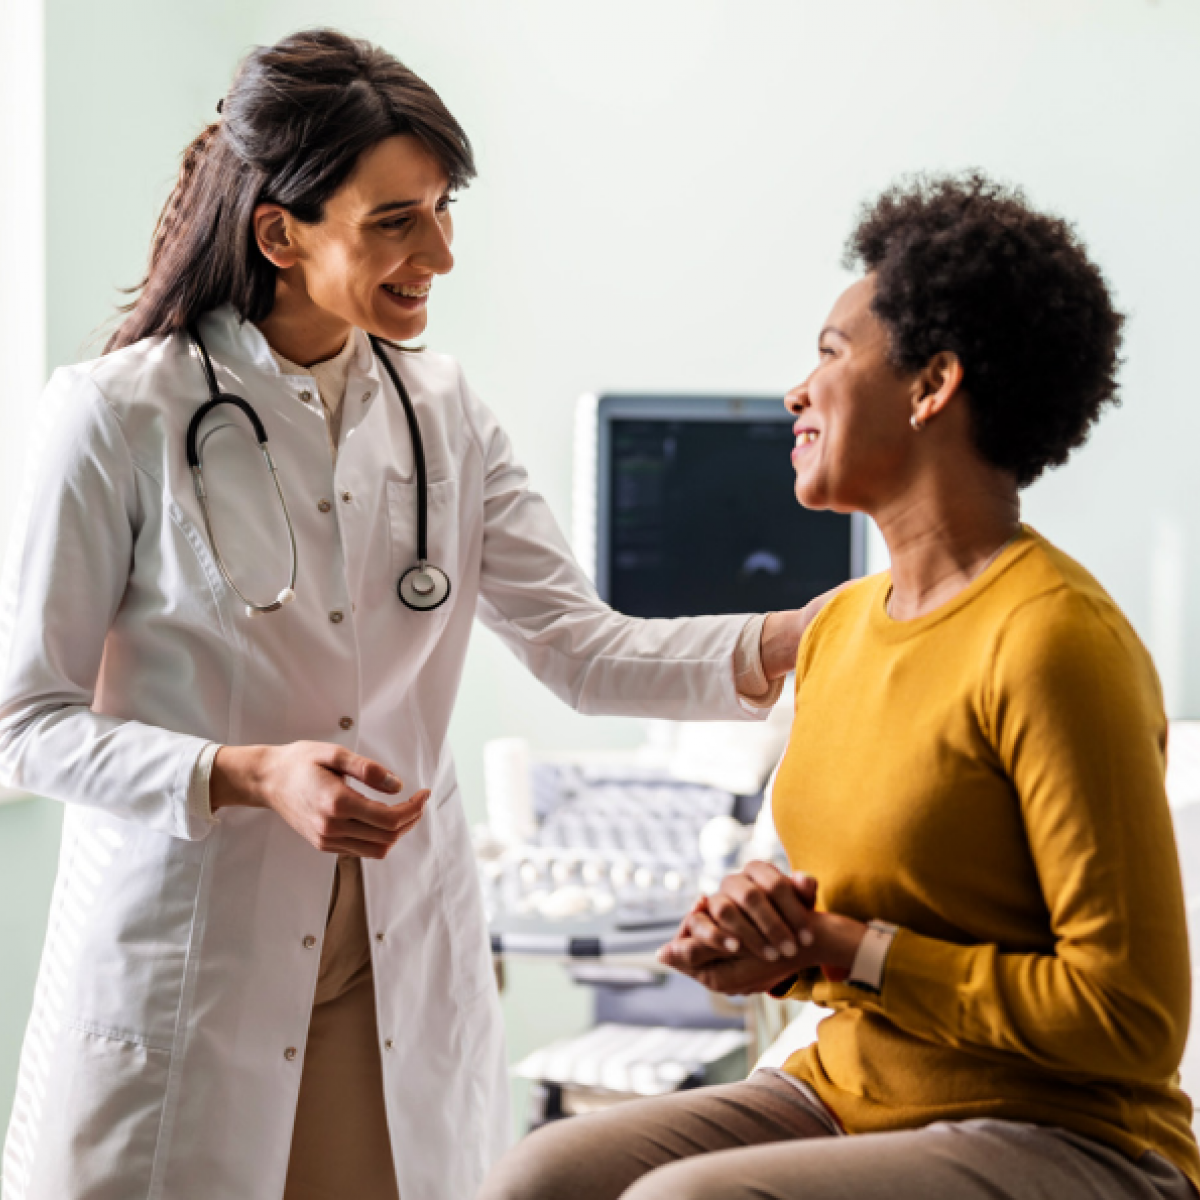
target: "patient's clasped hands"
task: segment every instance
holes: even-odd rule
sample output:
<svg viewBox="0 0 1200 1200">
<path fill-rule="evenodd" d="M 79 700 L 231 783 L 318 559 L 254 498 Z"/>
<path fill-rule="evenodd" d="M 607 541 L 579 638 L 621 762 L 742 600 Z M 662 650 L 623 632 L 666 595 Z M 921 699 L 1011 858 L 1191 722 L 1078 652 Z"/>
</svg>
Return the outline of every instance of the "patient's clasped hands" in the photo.
<svg viewBox="0 0 1200 1200">
<path fill-rule="evenodd" d="M 828 979 L 836 981 L 846 978 L 867 926 L 847 916 L 816 910 L 817 880 L 802 874 L 788 876 L 769 863 L 756 861 L 724 879 L 717 891 L 698 900 L 681 924 L 674 938 L 657 953 L 660 962 L 696 979 L 712 991 L 736 995 L 768 991 L 811 968 L 820 967 Z"/>
</svg>

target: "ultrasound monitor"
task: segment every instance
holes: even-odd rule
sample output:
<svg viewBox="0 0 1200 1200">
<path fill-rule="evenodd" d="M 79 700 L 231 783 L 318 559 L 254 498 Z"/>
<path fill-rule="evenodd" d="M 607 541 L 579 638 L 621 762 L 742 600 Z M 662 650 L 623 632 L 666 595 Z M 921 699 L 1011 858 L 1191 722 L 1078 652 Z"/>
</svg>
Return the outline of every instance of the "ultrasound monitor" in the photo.
<svg viewBox="0 0 1200 1200">
<path fill-rule="evenodd" d="M 577 471 L 591 469 L 595 511 L 587 512 L 587 481 L 578 480 L 576 538 L 586 558 L 591 552 L 599 594 L 619 611 L 636 617 L 667 617 L 790 609 L 865 571 L 866 524 L 862 516 L 804 510 L 795 499 L 791 454 L 794 418 L 775 397 L 605 395 L 586 399 L 580 413 Z"/>
</svg>

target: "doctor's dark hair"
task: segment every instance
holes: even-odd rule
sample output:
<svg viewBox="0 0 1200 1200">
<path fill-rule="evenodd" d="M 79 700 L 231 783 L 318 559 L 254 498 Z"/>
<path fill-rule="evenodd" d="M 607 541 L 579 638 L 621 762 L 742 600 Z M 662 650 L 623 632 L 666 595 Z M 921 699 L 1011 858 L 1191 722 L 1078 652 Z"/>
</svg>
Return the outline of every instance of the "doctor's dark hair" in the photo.
<svg viewBox="0 0 1200 1200">
<path fill-rule="evenodd" d="M 920 176 L 902 180 L 865 207 L 846 247 L 845 266 L 864 268 L 876 276 L 872 310 L 888 329 L 891 362 L 902 370 L 918 370 L 941 351 L 953 351 L 961 361 L 974 443 L 986 461 L 1011 473 L 1023 488 L 1051 467 L 1061 465 L 1086 438 L 1106 405 L 1117 403 L 1117 382 L 1124 317 L 1115 308 L 1104 277 L 1069 222 L 1034 210 L 1021 192 L 972 172 L 960 175 Z"/>
<path fill-rule="evenodd" d="M 258 47 L 244 60 L 220 109 L 223 119 L 206 127 L 185 151 L 178 181 L 161 214 L 152 239 L 148 271 L 122 321 L 105 348 L 107 353 L 150 336 L 180 331 L 205 312 L 229 302 L 245 320 L 261 320 L 273 309 L 277 269 L 260 253 L 253 229 L 253 214 L 258 203 L 278 203 L 302 222 L 320 222 L 326 203 L 350 175 L 363 152 L 393 135 L 413 135 L 442 167 L 453 191 L 466 185 L 476 174 L 469 138 L 431 87 L 384 50 L 326 28 L 296 33 L 269 47 Z"/>
</svg>

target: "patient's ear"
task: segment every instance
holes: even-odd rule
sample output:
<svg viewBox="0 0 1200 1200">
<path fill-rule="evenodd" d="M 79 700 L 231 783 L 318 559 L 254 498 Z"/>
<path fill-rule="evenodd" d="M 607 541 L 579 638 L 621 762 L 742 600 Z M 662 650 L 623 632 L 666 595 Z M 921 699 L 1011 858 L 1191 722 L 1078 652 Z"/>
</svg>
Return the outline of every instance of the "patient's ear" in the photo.
<svg viewBox="0 0 1200 1200">
<path fill-rule="evenodd" d="M 943 351 L 934 355 L 917 375 L 913 411 L 913 417 L 922 426 L 935 418 L 962 393 L 964 370 L 959 356 L 954 351 Z"/>
</svg>

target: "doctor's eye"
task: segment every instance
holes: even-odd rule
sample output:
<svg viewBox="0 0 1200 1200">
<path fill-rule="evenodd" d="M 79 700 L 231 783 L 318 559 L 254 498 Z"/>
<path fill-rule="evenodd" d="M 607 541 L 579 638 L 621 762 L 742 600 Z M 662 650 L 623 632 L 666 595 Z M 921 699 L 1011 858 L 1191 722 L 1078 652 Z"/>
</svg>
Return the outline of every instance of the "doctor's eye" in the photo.
<svg viewBox="0 0 1200 1200">
<path fill-rule="evenodd" d="M 437 207 L 437 212 L 447 212 L 452 204 L 457 203 L 457 197 L 447 194 L 442 197 L 438 202 Z"/>
</svg>

